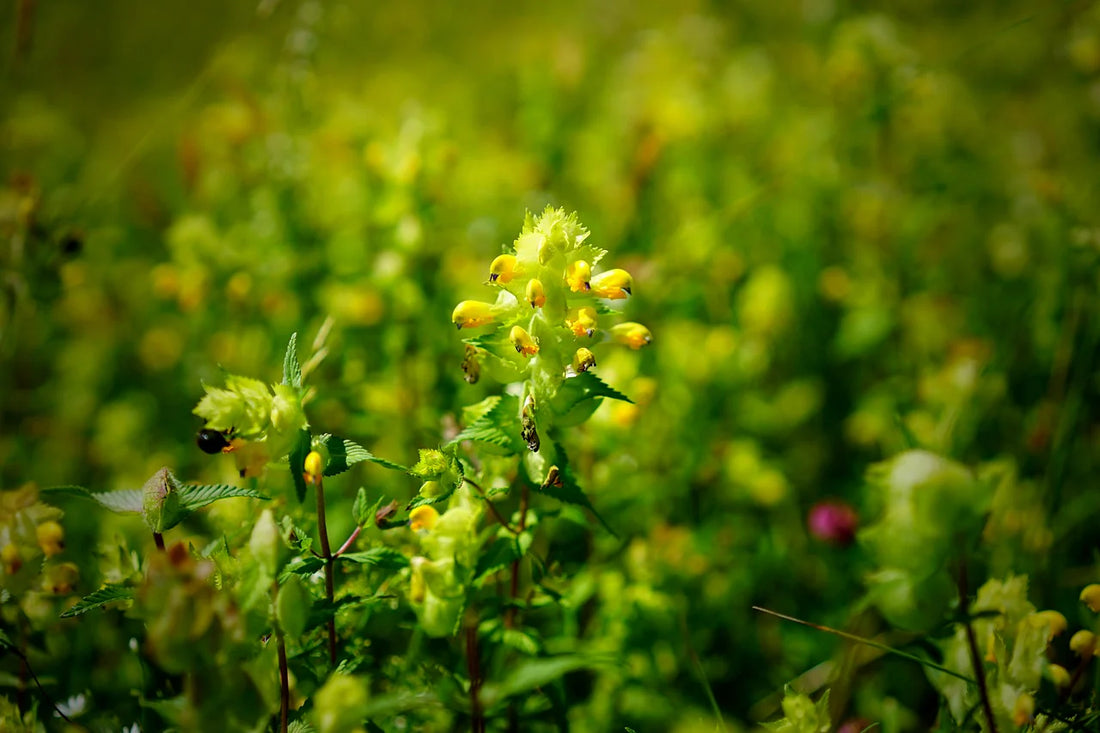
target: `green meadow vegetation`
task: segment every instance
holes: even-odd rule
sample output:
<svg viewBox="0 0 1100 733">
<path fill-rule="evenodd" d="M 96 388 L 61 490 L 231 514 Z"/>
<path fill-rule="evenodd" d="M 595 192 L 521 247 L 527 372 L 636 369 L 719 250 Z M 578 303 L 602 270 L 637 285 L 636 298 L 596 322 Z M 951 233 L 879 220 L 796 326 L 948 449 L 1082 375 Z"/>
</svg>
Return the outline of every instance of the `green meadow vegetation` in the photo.
<svg viewBox="0 0 1100 733">
<path fill-rule="evenodd" d="M 134 3 L 16 0 L 0 12 L 0 731 L 724 732 L 1100 731 L 1100 262 L 1100 4 L 778 0 L 766 3 L 374 3 L 277 0 Z"/>
</svg>

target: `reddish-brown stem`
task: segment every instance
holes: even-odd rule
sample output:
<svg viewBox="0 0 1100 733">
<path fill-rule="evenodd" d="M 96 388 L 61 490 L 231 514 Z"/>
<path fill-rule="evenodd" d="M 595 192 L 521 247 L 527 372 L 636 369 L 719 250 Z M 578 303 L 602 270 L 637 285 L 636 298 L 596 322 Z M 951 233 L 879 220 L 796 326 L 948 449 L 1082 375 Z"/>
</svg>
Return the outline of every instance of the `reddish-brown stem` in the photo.
<svg viewBox="0 0 1100 733">
<path fill-rule="evenodd" d="M 966 559 L 960 559 L 957 580 L 959 600 L 959 608 L 963 621 L 971 662 L 974 669 L 976 683 L 984 713 L 990 733 L 997 733 L 996 723 L 986 683 L 984 666 L 975 635 L 969 616 L 969 604 Z"/>
<path fill-rule="evenodd" d="M 155 544 L 158 549 L 163 552 L 166 549 L 162 533 L 154 532 L 153 535 Z"/>
<path fill-rule="evenodd" d="M 479 495 L 485 502 L 490 512 L 500 525 L 513 534 L 519 534 L 519 531 L 512 527 L 504 517 L 500 513 L 494 502 L 490 500 L 480 485 L 470 479 L 466 478 L 463 480 L 475 489 Z"/>
<path fill-rule="evenodd" d="M 322 478 L 318 475 L 315 480 L 315 486 L 317 501 L 318 529 L 324 564 L 326 596 L 330 604 L 334 604 L 334 576 L 333 557 L 328 537 Z M 335 614 L 328 622 L 328 648 L 330 663 L 334 667 L 336 663 L 336 643 Z"/>
<path fill-rule="evenodd" d="M 350 536 L 334 554 L 334 557 L 338 557 L 348 550 L 360 534 L 362 527 L 357 526 Z"/>
<path fill-rule="evenodd" d="M 484 733 L 485 723 L 479 695 L 481 683 L 479 651 L 478 645 L 476 616 L 472 612 L 467 619 L 466 632 L 466 651 L 468 672 L 470 683 L 469 689 L 471 712 L 471 733 Z"/>
<path fill-rule="evenodd" d="M 515 622 L 516 604 L 519 594 L 520 564 L 520 558 L 512 562 L 511 571 L 510 592 L 511 604 L 507 609 L 504 621 L 506 628 L 513 628 Z M 526 526 L 526 521 L 529 497 L 528 485 L 525 483 L 522 487 L 519 511 L 520 515 L 519 526 L 517 534 L 523 532 Z"/>
</svg>

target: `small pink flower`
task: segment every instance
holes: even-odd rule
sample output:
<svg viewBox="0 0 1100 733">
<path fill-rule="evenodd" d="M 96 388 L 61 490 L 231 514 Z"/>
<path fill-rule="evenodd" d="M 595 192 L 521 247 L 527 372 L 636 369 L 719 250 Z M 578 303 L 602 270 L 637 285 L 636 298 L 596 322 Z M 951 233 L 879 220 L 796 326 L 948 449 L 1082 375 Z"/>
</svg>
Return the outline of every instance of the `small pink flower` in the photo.
<svg viewBox="0 0 1100 733">
<path fill-rule="evenodd" d="M 810 510 L 807 516 L 807 526 L 810 534 L 817 539 L 841 547 L 847 547 L 853 543 L 859 522 L 857 513 L 848 503 L 838 500 L 824 500 L 814 505 Z"/>
</svg>

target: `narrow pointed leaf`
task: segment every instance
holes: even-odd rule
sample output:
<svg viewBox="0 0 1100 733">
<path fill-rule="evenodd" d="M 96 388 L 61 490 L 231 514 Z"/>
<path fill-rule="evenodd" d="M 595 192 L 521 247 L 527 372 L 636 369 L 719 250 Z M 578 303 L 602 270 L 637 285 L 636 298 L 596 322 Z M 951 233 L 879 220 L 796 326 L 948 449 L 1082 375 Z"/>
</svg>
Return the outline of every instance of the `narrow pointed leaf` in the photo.
<svg viewBox="0 0 1100 733">
<path fill-rule="evenodd" d="M 297 355 L 297 334 L 296 332 L 291 335 L 284 358 L 282 383 L 298 389 L 302 387 L 302 370 Z"/>
<path fill-rule="evenodd" d="M 336 560 L 369 565 L 380 569 L 397 570 L 409 566 L 409 559 L 402 553 L 392 548 L 386 547 L 376 547 L 366 551 L 341 554 Z"/>
</svg>

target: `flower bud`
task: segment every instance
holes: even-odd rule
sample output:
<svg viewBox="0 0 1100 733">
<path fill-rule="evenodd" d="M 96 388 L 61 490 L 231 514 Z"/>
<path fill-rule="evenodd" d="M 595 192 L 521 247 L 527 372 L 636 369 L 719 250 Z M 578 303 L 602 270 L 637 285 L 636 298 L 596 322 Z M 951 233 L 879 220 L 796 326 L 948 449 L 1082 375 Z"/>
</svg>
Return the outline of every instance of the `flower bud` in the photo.
<svg viewBox="0 0 1100 733">
<path fill-rule="evenodd" d="M 44 554 L 48 557 L 58 554 L 64 549 L 64 530 L 58 522 L 52 520 L 48 520 L 40 524 L 36 528 L 36 535 L 38 544 Z"/>
<path fill-rule="evenodd" d="M 590 337 L 594 335 L 598 325 L 598 317 L 595 309 L 588 307 L 577 307 L 569 310 L 565 320 L 566 325 L 577 337 L 584 336 Z"/>
<path fill-rule="evenodd" d="M 810 534 L 816 539 L 841 547 L 849 547 L 854 540 L 858 524 L 858 516 L 853 508 L 845 502 L 833 500 L 819 502 L 812 507 L 807 516 L 807 526 Z"/>
<path fill-rule="evenodd" d="M 1100 613 L 1100 584 L 1090 584 L 1083 589 L 1080 595 L 1080 601 L 1085 603 L 1092 612 L 1096 613 Z"/>
<path fill-rule="evenodd" d="M 517 262 L 515 255 L 503 254 L 494 259 L 490 266 L 490 273 L 489 278 L 490 282 L 505 284 L 511 281 L 518 273 Z"/>
<path fill-rule="evenodd" d="M 539 350 L 539 346 L 526 330 L 517 325 L 513 327 L 510 332 L 509 337 L 517 352 L 524 356 L 529 357 L 537 354 Z"/>
<path fill-rule="evenodd" d="M 587 371 L 596 366 L 596 361 L 592 352 L 588 349 L 584 347 L 579 347 L 575 353 L 573 358 L 572 365 L 573 371 L 578 374 Z"/>
<path fill-rule="evenodd" d="M 1063 667 L 1057 664 L 1049 664 L 1046 669 L 1047 674 L 1056 689 L 1061 690 L 1068 686 L 1071 680 L 1069 672 Z"/>
<path fill-rule="evenodd" d="M 526 299 L 534 309 L 536 307 L 542 308 L 545 304 L 546 298 L 544 287 L 541 281 L 537 278 L 533 278 L 527 283 L 525 294 Z"/>
<path fill-rule="evenodd" d="M 631 294 L 633 282 L 631 276 L 627 271 L 620 269 L 613 269 L 594 276 L 591 280 L 591 292 L 598 297 L 609 299 L 623 299 Z"/>
<path fill-rule="evenodd" d="M 639 323 L 633 322 L 625 322 L 614 326 L 609 330 L 614 341 L 621 344 L 626 345 L 635 350 L 642 348 L 652 342 L 652 336 L 648 328 Z"/>
<path fill-rule="evenodd" d="M 568 264 L 566 271 L 566 281 L 570 288 L 574 292 L 581 292 L 588 291 L 591 286 L 591 267 L 587 261 L 579 260 Z"/>
<path fill-rule="evenodd" d="M 1048 641 L 1055 636 L 1059 635 L 1065 631 L 1067 627 L 1067 620 L 1060 612 L 1053 610 L 1046 610 L 1035 613 L 1032 618 L 1036 624 L 1048 627 Z"/>
<path fill-rule="evenodd" d="M 452 321 L 458 329 L 479 327 L 494 322 L 494 315 L 490 304 L 479 301 L 468 300 L 459 303 L 455 308 L 452 314 Z"/>
<path fill-rule="evenodd" d="M 1096 643 L 1096 638 L 1094 633 L 1088 630 L 1080 630 L 1071 637 L 1069 644 L 1070 649 L 1079 656 L 1086 658 L 1091 657 L 1095 651 Z"/>
</svg>

